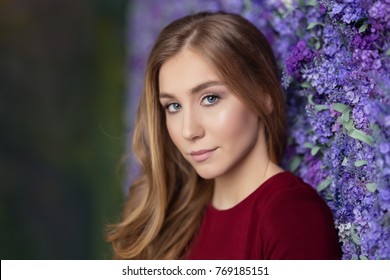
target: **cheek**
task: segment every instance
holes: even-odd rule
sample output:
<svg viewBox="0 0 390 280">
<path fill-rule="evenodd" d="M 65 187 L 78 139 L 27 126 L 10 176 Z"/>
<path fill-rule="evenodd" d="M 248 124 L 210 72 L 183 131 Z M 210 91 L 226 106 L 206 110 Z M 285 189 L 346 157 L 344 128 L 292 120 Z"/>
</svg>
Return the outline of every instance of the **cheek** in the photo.
<svg viewBox="0 0 390 280">
<path fill-rule="evenodd" d="M 214 127 L 214 133 L 222 140 L 231 140 L 235 141 L 240 138 L 247 135 L 248 137 L 252 135 L 257 135 L 258 117 L 254 114 L 249 112 L 245 107 L 239 106 L 232 106 L 217 113 L 219 114 L 212 119 L 216 120 L 209 124 Z"/>
</svg>

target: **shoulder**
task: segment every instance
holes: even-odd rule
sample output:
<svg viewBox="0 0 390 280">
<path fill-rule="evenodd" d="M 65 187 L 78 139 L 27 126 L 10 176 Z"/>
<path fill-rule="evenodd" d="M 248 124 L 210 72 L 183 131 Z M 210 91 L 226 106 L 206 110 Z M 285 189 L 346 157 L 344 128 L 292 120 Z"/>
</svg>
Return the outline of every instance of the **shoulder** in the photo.
<svg viewBox="0 0 390 280">
<path fill-rule="evenodd" d="M 325 203 L 314 188 L 306 183 L 299 177 L 296 176 L 290 172 L 286 171 L 276 175 L 272 177 L 263 184 L 261 192 L 257 199 L 263 200 L 263 207 L 267 209 L 275 207 L 282 205 L 286 206 L 285 203 L 292 204 L 306 202 L 312 202 L 316 204 L 318 203 L 322 206 L 327 207 Z"/>
<path fill-rule="evenodd" d="M 261 198 L 263 200 L 263 212 L 275 220 L 279 219 L 284 220 L 288 217 L 294 216 L 298 216 L 302 218 L 307 218 L 306 222 L 317 219 L 329 219 L 333 220 L 332 215 L 328 206 L 313 187 L 304 182 L 301 178 L 296 176 L 289 172 L 284 172 L 279 174 L 265 186 L 263 191 L 264 193 Z"/>
<path fill-rule="evenodd" d="M 337 237 L 332 214 L 328 206 L 314 189 L 300 178 L 288 172 L 285 172 L 264 186 L 264 196 L 262 197 L 264 206 L 260 230 L 262 236 L 263 248 L 268 258 L 279 259 L 288 258 L 292 259 L 299 258 L 305 258 L 309 259 L 316 258 L 324 259 L 333 258 L 338 258 L 337 251 L 338 250 Z"/>
</svg>

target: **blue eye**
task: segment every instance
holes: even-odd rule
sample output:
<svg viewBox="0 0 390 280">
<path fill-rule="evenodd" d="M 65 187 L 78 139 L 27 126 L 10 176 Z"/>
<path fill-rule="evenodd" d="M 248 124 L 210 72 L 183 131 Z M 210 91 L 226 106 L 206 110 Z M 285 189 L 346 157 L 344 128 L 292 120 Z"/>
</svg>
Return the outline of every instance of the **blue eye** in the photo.
<svg viewBox="0 0 390 280">
<path fill-rule="evenodd" d="M 209 95 L 205 96 L 202 100 L 202 103 L 206 105 L 212 105 L 218 102 L 219 101 L 219 97 L 215 95 Z"/>
<path fill-rule="evenodd" d="M 181 105 L 177 103 L 171 103 L 166 106 L 166 110 L 171 113 L 174 113 L 180 110 L 181 109 Z"/>
</svg>

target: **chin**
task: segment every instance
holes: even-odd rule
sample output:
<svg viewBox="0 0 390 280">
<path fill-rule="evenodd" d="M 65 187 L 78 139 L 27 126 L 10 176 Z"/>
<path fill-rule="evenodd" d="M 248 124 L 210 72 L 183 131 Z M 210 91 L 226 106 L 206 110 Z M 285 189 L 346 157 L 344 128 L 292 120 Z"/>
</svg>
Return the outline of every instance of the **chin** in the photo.
<svg viewBox="0 0 390 280">
<path fill-rule="evenodd" d="M 195 170 L 198 175 L 204 179 L 208 180 L 217 178 L 220 175 L 219 172 L 216 172 L 212 170 L 206 168 L 198 169 L 200 168 L 195 168 Z"/>
<path fill-rule="evenodd" d="M 217 178 L 215 177 L 217 176 L 208 175 L 204 175 L 200 173 L 197 173 L 200 177 L 206 180 L 209 180 Z"/>
</svg>

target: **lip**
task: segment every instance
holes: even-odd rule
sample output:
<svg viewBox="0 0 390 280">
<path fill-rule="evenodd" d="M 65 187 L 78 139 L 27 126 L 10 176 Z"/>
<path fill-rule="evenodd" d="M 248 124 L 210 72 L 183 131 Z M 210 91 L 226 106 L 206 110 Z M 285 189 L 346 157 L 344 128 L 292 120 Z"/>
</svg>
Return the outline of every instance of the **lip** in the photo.
<svg viewBox="0 0 390 280">
<path fill-rule="evenodd" d="M 193 160 L 197 162 L 201 162 L 206 160 L 212 156 L 214 152 L 217 148 L 213 148 L 215 149 L 204 149 L 196 151 L 192 151 L 190 154 Z"/>
</svg>

